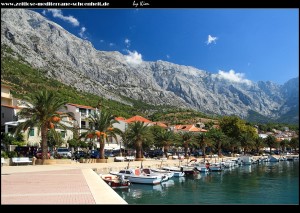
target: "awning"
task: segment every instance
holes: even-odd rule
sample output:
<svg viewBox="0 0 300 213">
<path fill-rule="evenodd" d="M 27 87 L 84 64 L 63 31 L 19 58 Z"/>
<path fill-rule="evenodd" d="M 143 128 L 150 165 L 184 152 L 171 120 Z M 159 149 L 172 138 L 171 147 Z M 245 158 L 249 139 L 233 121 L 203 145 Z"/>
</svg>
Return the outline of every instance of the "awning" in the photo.
<svg viewBox="0 0 300 213">
<path fill-rule="evenodd" d="M 16 121 L 5 122 L 4 125 L 13 126 L 18 126 L 18 124 L 27 121 L 25 119 Z"/>
</svg>

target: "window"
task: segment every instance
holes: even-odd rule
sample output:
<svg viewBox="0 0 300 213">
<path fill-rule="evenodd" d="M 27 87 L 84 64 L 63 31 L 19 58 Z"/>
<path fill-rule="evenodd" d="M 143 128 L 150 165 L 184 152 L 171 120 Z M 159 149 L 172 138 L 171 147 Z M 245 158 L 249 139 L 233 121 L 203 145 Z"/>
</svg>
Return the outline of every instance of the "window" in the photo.
<svg viewBox="0 0 300 213">
<path fill-rule="evenodd" d="M 4 113 L 2 113 L 2 118 L 4 118 Z"/>
<path fill-rule="evenodd" d="M 34 129 L 32 127 L 29 131 L 29 136 L 34 136 Z"/>
<path fill-rule="evenodd" d="M 86 128 L 86 122 L 85 121 L 81 121 L 81 128 Z"/>
<path fill-rule="evenodd" d="M 65 131 L 61 131 L 61 137 L 64 138 L 66 137 L 66 132 Z"/>
<path fill-rule="evenodd" d="M 79 111 L 81 114 L 81 116 L 86 116 L 87 113 L 86 109 L 84 109 L 80 108 Z"/>
</svg>

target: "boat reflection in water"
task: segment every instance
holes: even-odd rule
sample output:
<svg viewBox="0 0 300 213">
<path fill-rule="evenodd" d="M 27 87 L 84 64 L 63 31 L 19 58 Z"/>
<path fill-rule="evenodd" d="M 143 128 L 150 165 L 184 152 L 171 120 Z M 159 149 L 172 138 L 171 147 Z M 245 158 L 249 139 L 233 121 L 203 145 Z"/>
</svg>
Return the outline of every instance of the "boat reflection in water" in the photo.
<svg viewBox="0 0 300 213">
<path fill-rule="evenodd" d="M 170 178 L 170 180 L 162 182 L 161 184 L 154 185 L 140 184 L 136 184 L 132 183 L 128 190 L 124 191 L 120 191 L 119 189 L 114 189 L 119 191 L 118 192 L 118 193 L 121 192 L 121 196 L 124 200 L 127 197 L 135 198 L 136 199 L 147 196 L 148 195 L 152 195 L 156 193 L 157 193 L 160 197 L 162 193 L 170 187 L 175 186 L 175 184 L 174 180 L 171 180 Z"/>
<path fill-rule="evenodd" d="M 179 177 L 178 179 L 179 183 L 185 182 L 185 177 Z"/>
</svg>

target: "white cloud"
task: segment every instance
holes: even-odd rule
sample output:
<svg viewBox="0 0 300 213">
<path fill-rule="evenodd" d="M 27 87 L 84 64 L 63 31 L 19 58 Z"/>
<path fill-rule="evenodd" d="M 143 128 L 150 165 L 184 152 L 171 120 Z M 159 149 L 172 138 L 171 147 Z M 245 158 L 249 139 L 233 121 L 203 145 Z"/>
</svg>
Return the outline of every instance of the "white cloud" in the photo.
<svg viewBox="0 0 300 213">
<path fill-rule="evenodd" d="M 48 9 L 47 11 L 52 13 L 53 17 L 56 17 L 61 19 L 70 23 L 74 26 L 79 26 L 79 24 L 80 24 L 78 20 L 72 16 L 64 16 L 61 10 L 59 9 Z M 45 14 L 44 12 L 43 14 Z"/>
<path fill-rule="evenodd" d="M 212 75 L 213 77 L 225 79 L 230 81 L 238 83 L 242 83 L 251 84 L 251 81 L 247 79 L 244 78 L 245 74 L 243 73 L 235 73 L 235 71 L 233 70 L 229 70 L 229 72 L 224 72 L 226 71 L 219 70 L 218 74 L 214 74 Z"/>
<path fill-rule="evenodd" d="M 101 39 L 100 42 L 103 43 L 104 41 L 105 40 Z"/>
<path fill-rule="evenodd" d="M 131 44 L 131 42 L 127 37 L 124 42 L 125 42 L 127 48 L 129 48 Z"/>
<path fill-rule="evenodd" d="M 168 55 L 166 55 L 167 59 L 170 59 L 170 55 L 166 54 Z"/>
<path fill-rule="evenodd" d="M 44 15 L 46 15 L 46 10 L 43 10 L 42 13 Z"/>
<path fill-rule="evenodd" d="M 112 43 L 109 43 L 109 46 L 114 46 L 116 44 Z"/>
<path fill-rule="evenodd" d="M 141 64 L 143 62 L 142 57 L 142 55 L 136 51 L 132 52 L 128 50 L 127 53 L 128 51 L 129 55 L 125 56 L 127 63 L 135 65 Z"/>
<path fill-rule="evenodd" d="M 211 44 L 213 41 L 216 45 L 216 40 L 219 38 L 215 37 L 214 37 L 210 35 L 208 35 L 208 40 L 206 42 L 207 45 Z"/>
<path fill-rule="evenodd" d="M 85 39 L 88 37 L 84 35 L 84 34 L 86 30 L 85 26 L 84 28 L 83 26 L 80 30 L 79 35 L 81 38 Z"/>
</svg>

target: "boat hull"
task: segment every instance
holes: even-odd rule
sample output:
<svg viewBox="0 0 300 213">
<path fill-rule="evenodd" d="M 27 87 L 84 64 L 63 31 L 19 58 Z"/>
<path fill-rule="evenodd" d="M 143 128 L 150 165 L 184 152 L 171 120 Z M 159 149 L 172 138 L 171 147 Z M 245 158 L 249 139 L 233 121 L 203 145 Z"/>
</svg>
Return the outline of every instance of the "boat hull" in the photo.
<svg viewBox="0 0 300 213">
<path fill-rule="evenodd" d="M 130 184 L 129 180 L 125 179 L 123 179 L 120 177 L 115 175 L 107 174 L 105 175 L 101 175 L 102 180 L 104 180 L 110 187 L 114 189 L 119 188 L 127 188 L 131 185 Z"/>
<path fill-rule="evenodd" d="M 132 183 L 147 184 L 153 185 L 160 184 L 162 182 L 162 178 L 158 176 L 130 176 L 129 178 L 128 176 L 128 180 Z"/>
</svg>

